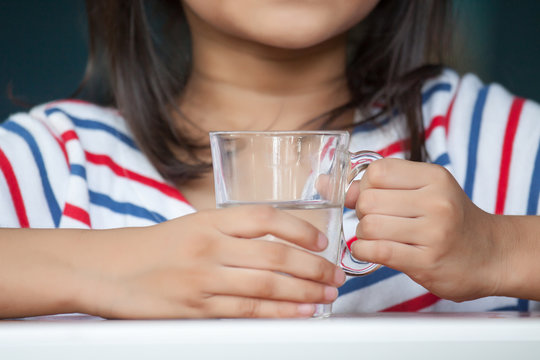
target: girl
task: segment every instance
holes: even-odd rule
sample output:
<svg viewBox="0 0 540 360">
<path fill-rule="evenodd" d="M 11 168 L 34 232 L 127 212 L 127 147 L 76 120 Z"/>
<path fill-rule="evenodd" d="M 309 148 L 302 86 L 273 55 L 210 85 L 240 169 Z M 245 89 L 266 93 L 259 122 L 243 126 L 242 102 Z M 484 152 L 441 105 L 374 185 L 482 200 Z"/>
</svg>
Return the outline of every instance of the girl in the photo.
<svg viewBox="0 0 540 360">
<path fill-rule="evenodd" d="M 141 0 L 121 1 L 87 0 L 90 32 L 90 56 L 81 94 L 94 103 L 70 100 L 49 103 L 13 116 L 0 127 L 0 226 L 1 317 L 77 312 L 115 318 L 205 317 L 284 317 L 311 316 L 315 304 L 335 301 L 336 312 L 411 310 L 458 311 L 533 308 L 537 303 L 516 298 L 540 300 L 539 237 L 538 203 L 540 183 L 540 109 L 537 104 L 513 97 L 497 85 L 485 86 L 472 74 L 462 78 L 437 64 L 444 41 L 449 1 L 433 0 L 294 0 L 156 1 L 151 8 Z M 348 128 L 352 133 L 351 150 L 371 149 L 393 158 L 376 161 L 348 193 L 344 227 L 356 258 L 387 265 L 371 275 L 346 281 L 342 271 L 321 258 L 289 245 L 249 240 L 269 233 L 309 250 L 322 250 L 328 242 L 312 225 L 270 207 L 243 207 L 215 210 L 207 133 L 218 130 L 304 130 Z"/>
</svg>

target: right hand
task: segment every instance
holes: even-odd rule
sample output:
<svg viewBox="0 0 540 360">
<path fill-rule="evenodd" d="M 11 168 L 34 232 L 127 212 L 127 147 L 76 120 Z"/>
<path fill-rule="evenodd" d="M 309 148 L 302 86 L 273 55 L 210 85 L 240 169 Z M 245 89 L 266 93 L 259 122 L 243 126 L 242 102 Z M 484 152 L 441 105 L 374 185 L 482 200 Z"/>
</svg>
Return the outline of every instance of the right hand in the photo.
<svg viewBox="0 0 540 360">
<path fill-rule="evenodd" d="M 85 276 L 91 278 L 91 293 L 86 292 L 82 299 L 84 312 L 108 318 L 156 318 L 307 317 L 314 314 L 314 303 L 331 303 L 337 296 L 337 288 L 346 280 L 343 271 L 323 258 L 303 250 L 322 251 L 327 245 L 327 238 L 307 222 L 280 210 L 265 206 L 241 206 L 232 208 L 198 212 L 150 227 L 108 230 L 116 233 L 108 244 L 104 242 L 98 272 L 87 272 Z M 269 234 L 296 245 L 253 239 Z"/>
</svg>

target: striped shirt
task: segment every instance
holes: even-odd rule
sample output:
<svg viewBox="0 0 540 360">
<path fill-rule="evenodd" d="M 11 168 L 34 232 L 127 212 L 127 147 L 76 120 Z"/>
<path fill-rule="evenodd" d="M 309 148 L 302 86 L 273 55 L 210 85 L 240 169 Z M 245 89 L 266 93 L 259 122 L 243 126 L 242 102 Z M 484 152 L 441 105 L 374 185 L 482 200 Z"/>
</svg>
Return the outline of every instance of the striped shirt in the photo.
<svg viewBox="0 0 540 360">
<path fill-rule="evenodd" d="M 14 114 L 0 126 L 0 227 L 67 228 L 90 228 L 99 229 L 150 225 L 195 212 L 179 190 L 165 181 L 138 148 L 124 120 L 116 110 L 74 100 L 62 100 L 41 105 L 26 113 Z M 445 167 L 451 172 L 470 198 L 482 209 L 491 213 L 521 215 L 537 215 L 540 187 L 540 105 L 514 96 L 498 85 L 484 85 L 473 75 L 459 76 L 451 70 L 446 70 L 438 77 L 427 81 L 422 92 L 422 110 L 425 128 L 426 148 L 430 161 Z M 402 273 L 384 267 L 367 276 L 349 279 L 340 289 L 340 295 L 334 305 L 334 312 L 341 313 L 387 311 L 456 311 L 529 310 L 540 308 L 536 302 L 504 297 L 491 297 L 459 303 L 440 299 Z M 361 124 L 352 132 L 350 151 L 374 150 L 387 157 L 404 158 L 407 131 L 404 119 L 400 115 L 379 121 L 379 125 Z M 353 241 L 357 220 L 353 211 L 344 211 L 344 232 L 349 241 Z"/>
</svg>

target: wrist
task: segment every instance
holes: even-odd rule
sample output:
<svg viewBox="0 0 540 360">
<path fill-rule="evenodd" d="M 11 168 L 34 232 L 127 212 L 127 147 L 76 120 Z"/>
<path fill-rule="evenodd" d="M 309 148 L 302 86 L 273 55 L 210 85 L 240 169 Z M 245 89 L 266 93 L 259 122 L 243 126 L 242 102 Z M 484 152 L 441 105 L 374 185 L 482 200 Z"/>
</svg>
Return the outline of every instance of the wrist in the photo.
<svg viewBox="0 0 540 360">
<path fill-rule="evenodd" d="M 488 267 L 489 291 L 488 296 L 504 296 L 503 294 L 507 292 L 512 280 L 509 276 L 509 272 L 511 268 L 511 245 L 509 239 L 513 239 L 508 235 L 512 233 L 513 226 L 507 216 L 487 214 L 490 219 L 489 226 L 488 248 L 491 248 L 489 263 L 492 265 Z"/>
<path fill-rule="evenodd" d="M 538 258 L 535 254 L 538 250 L 528 233 L 535 229 L 529 225 L 534 225 L 534 217 L 528 216 L 493 215 L 495 223 L 493 237 L 497 252 L 497 256 L 493 259 L 497 262 L 496 271 L 498 280 L 496 289 L 492 295 L 525 298 L 531 298 L 535 297 L 531 291 L 531 285 L 538 277 L 535 264 Z"/>
<path fill-rule="evenodd" d="M 76 280 L 79 285 L 74 294 L 74 301 L 81 313 L 109 318 L 117 316 L 114 307 L 117 294 L 122 289 L 121 279 L 130 274 L 129 270 L 133 265 L 133 261 L 137 261 L 137 257 L 129 256 L 129 254 L 142 254 L 147 251 L 146 240 L 151 237 L 145 234 L 147 227 L 139 227 L 135 228 L 122 228 L 102 230 L 92 230 L 86 231 L 78 238 L 81 248 L 78 254 L 78 263 Z"/>
</svg>

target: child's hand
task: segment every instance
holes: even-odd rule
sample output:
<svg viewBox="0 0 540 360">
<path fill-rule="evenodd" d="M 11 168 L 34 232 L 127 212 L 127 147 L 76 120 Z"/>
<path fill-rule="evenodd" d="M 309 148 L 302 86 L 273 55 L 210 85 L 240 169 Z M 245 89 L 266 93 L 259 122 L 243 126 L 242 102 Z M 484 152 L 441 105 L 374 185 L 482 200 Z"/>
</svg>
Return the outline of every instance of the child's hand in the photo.
<svg viewBox="0 0 540 360">
<path fill-rule="evenodd" d="M 346 207 L 355 208 L 360 221 L 357 227 L 357 240 L 352 246 L 352 254 L 359 259 L 385 265 L 403 272 L 433 293 L 443 298 L 461 301 L 495 294 L 500 281 L 500 269 L 504 269 L 503 249 L 493 236 L 495 217 L 483 211 L 473 204 L 449 172 L 441 166 L 395 159 L 377 160 L 369 166 L 362 179 L 353 185 L 347 194 Z"/>
<path fill-rule="evenodd" d="M 110 239 L 117 251 L 112 255 L 104 256 L 93 293 L 86 303 L 98 305 L 85 308 L 89 313 L 112 318 L 219 317 L 306 317 L 313 315 L 315 303 L 331 303 L 337 296 L 337 288 L 346 280 L 343 271 L 321 257 L 287 244 L 253 239 L 270 234 L 310 250 L 319 251 L 326 247 L 327 241 L 316 228 L 306 222 L 279 210 L 264 206 L 244 206 L 233 208 L 200 212 L 146 228 L 117 229 L 117 239 Z"/>
</svg>

